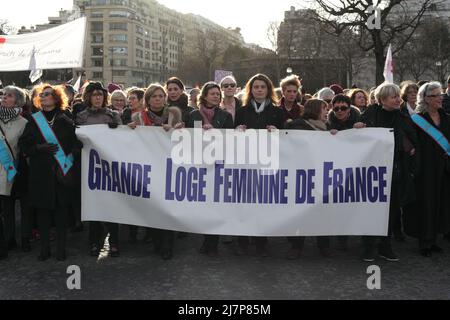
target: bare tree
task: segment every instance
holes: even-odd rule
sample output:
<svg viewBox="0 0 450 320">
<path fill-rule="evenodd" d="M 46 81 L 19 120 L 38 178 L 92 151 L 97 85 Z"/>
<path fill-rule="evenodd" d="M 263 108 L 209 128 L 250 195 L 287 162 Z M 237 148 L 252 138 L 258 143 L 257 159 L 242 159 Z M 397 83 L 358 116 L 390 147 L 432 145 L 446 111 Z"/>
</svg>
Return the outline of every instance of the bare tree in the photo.
<svg viewBox="0 0 450 320">
<path fill-rule="evenodd" d="M 271 49 L 273 50 L 276 67 L 277 79 L 276 79 L 277 84 L 281 79 L 280 66 L 279 47 L 278 38 L 280 31 L 280 23 L 278 22 L 270 22 L 268 27 L 267 30 L 267 37 L 271 45 Z"/>
<path fill-rule="evenodd" d="M 359 37 L 357 43 L 362 50 L 373 53 L 376 60 L 376 80 L 377 84 L 383 82 L 383 73 L 385 58 L 384 52 L 388 45 L 400 34 L 404 34 L 404 40 L 394 50 L 394 54 L 402 48 L 409 40 L 421 22 L 422 17 L 434 0 L 423 0 L 421 4 L 417 4 L 417 9 L 413 11 L 408 9 L 408 3 L 411 4 L 411 1 L 401 0 L 362 0 L 358 1 L 350 0 L 340 0 L 339 2 L 328 0 L 315 0 L 318 7 L 316 18 L 331 27 L 334 33 L 339 35 L 348 28 L 355 32 Z M 369 19 L 373 17 L 373 13 L 370 8 L 380 8 L 381 14 L 379 17 L 381 24 L 381 28 L 368 25 Z"/>
<path fill-rule="evenodd" d="M 213 77 L 213 70 L 216 64 L 223 55 L 226 49 L 221 39 L 221 35 L 216 32 L 209 30 L 207 31 L 199 31 L 197 35 L 197 39 L 196 48 L 199 56 L 208 70 L 208 77 Z"/>
</svg>

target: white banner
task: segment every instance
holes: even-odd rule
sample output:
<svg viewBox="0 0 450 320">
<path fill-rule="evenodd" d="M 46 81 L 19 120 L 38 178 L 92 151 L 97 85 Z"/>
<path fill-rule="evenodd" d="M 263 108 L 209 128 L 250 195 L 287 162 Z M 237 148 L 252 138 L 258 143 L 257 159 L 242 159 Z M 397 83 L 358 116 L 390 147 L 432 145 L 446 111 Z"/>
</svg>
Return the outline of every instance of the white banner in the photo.
<svg viewBox="0 0 450 320">
<path fill-rule="evenodd" d="M 84 17 L 62 25 L 40 32 L 18 35 L 0 36 L 0 71 L 21 71 L 30 70 L 30 64 L 34 51 L 35 57 L 35 69 L 39 69 L 43 70 L 48 69 L 77 68 L 82 68 L 86 26 L 86 18 Z"/>
<path fill-rule="evenodd" d="M 279 170 L 274 174 L 264 174 L 253 165 L 230 165 L 226 162 L 216 162 L 212 164 L 176 165 L 174 160 L 180 146 L 180 136 L 196 136 L 203 139 L 203 145 L 195 145 L 185 156 L 205 161 L 214 133 L 226 133 L 234 136 L 243 133 L 232 130 L 210 132 L 199 129 L 185 129 L 167 133 L 157 127 L 139 127 L 134 131 L 124 126 L 114 130 L 102 125 L 77 128 L 77 134 L 84 146 L 82 156 L 82 221 L 103 221 L 203 234 L 266 236 L 387 235 L 392 174 L 394 143 L 393 134 L 386 129 L 368 129 L 343 131 L 334 136 L 327 132 L 295 131 L 279 131 L 271 134 L 279 136 Z M 250 148 L 254 145 L 236 148 L 238 151 Z"/>
</svg>

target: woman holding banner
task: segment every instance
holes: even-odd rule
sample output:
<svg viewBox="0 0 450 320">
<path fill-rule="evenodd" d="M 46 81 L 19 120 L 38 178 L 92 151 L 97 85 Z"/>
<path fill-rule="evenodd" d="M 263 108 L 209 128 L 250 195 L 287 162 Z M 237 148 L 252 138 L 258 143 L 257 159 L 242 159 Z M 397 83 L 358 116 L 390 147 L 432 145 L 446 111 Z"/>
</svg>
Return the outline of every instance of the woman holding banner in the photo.
<svg viewBox="0 0 450 320">
<path fill-rule="evenodd" d="M 326 101 L 317 99 L 312 99 L 307 101 L 304 107 L 304 113 L 302 117 L 286 124 L 286 129 L 293 130 L 303 130 L 326 131 L 328 130 L 327 122 L 328 104 Z M 287 259 L 291 260 L 300 259 L 304 245 L 305 237 L 290 237 L 289 240 L 292 245 L 291 249 L 287 255 Z M 330 237 L 322 236 L 324 237 L 317 237 L 317 244 L 321 254 L 325 257 L 331 257 L 330 242 Z M 336 131 L 332 131 L 333 135 Z"/>
<path fill-rule="evenodd" d="M 83 101 L 87 108 L 87 109 L 77 114 L 76 124 L 80 126 L 89 125 L 106 124 L 113 129 L 122 124 L 122 121 L 118 112 L 107 108 L 108 96 L 108 92 L 100 82 L 90 82 L 87 86 L 83 94 Z M 90 255 L 96 257 L 98 256 L 103 245 L 103 227 L 101 222 L 89 222 L 89 229 Z M 120 256 L 119 247 L 119 224 L 113 223 L 106 223 L 106 226 L 110 235 L 109 239 L 110 245 L 110 254 L 112 257 L 116 257 Z"/>
<path fill-rule="evenodd" d="M 203 87 L 199 99 L 199 109 L 192 112 L 189 117 L 189 121 L 186 127 L 194 128 L 195 122 L 201 122 L 204 130 L 215 129 L 233 129 L 234 125 L 233 118 L 231 113 L 220 108 L 220 104 L 222 99 L 222 94 L 221 87 L 214 82 L 208 82 Z M 219 235 L 205 235 L 204 241 L 202 246 L 200 249 L 200 253 L 205 254 L 211 257 L 214 257 L 218 255 Z"/>
<path fill-rule="evenodd" d="M 266 129 L 272 131 L 283 128 L 283 113 L 282 109 L 276 106 L 278 102 L 272 81 L 265 74 L 257 74 L 250 79 L 246 84 L 243 102 L 244 107 L 237 110 L 235 118 L 235 125 L 237 130 L 256 129 Z M 256 252 L 257 256 L 268 257 L 267 242 L 267 237 L 255 237 L 256 247 Z M 248 252 L 249 237 L 238 237 L 239 248 L 235 251 L 237 255 L 242 255 Z"/>
<path fill-rule="evenodd" d="M 414 186 L 414 176 L 417 169 L 417 157 L 419 149 L 415 127 L 409 116 L 401 112 L 400 108 L 402 101 L 400 95 L 400 88 L 394 84 L 384 83 L 377 88 L 375 92 L 376 99 L 379 103 L 368 108 L 361 116 L 361 121 L 355 124 L 355 128 L 373 127 L 393 129 L 395 142 L 393 172 L 391 194 L 391 198 L 389 212 L 389 228 L 387 237 L 381 237 L 378 247 L 378 252 L 379 256 L 391 262 L 395 262 L 399 260 L 396 254 L 392 251 L 391 238 L 395 221 L 399 219 L 401 213 L 400 208 L 414 201 L 415 197 Z M 371 262 L 375 260 L 375 251 L 376 237 L 369 237 L 365 236 L 363 240 L 364 251 L 362 259 L 367 262 Z"/>
<path fill-rule="evenodd" d="M 26 98 L 24 91 L 17 87 L 13 86 L 9 86 L 4 89 L 4 94 L 1 101 L 0 112 L 0 195 L 5 225 L 5 231 L 3 229 L 2 222 L 0 222 L 0 258 L 7 255 L 7 251 L 16 246 L 15 231 L 15 204 L 16 196 L 15 194 L 18 189 L 17 185 L 19 151 L 18 141 L 24 130 L 27 123 L 27 120 L 21 116 L 22 108 L 25 104 Z M 21 220 L 22 246 L 24 250 L 29 248 L 29 239 L 31 232 L 29 219 L 26 208 L 22 208 Z M 4 231 L 6 238 L 2 235 Z"/>
<path fill-rule="evenodd" d="M 55 87 L 48 84 L 43 84 L 37 88 L 38 95 L 35 99 L 34 104 L 40 111 L 31 116 L 19 141 L 19 145 L 22 151 L 29 160 L 29 201 L 31 206 L 37 208 L 38 225 L 41 237 L 41 252 L 38 259 L 45 262 L 51 255 L 50 250 L 50 228 L 53 215 L 56 226 L 57 233 L 57 261 L 64 261 L 66 257 L 66 239 L 67 211 L 70 201 L 70 188 L 73 183 L 72 169 L 74 162 L 74 152 L 79 153 L 74 124 L 64 111 L 69 103 L 62 87 Z"/>
<path fill-rule="evenodd" d="M 420 254 L 426 257 L 431 257 L 432 253 L 440 253 L 444 252 L 437 244 L 437 235 L 450 233 L 450 118 L 442 108 L 441 84 L 437 82 L 432 82 L 422 86 L 418 93 L 417 114 L 411 116 L 416 126 L 420 150 L 420 169 L 417 175 L 416 188 L 418 194 L 417 205 L 406 207 L 404 212 L 405 218 L 405 229 L 406 233 L 419 239 Z"/>
<path fill-rule="evenodd" d="M 182 114 L 178 107 L 166 107 L 166 99 L 167 95 L 165 90 L 160 84 L 151 84 L 145 92 L 144 99 L 144 105 L 145 109 L 140 112 L 134 114 L 132 118 L 132 122 L 127 125 L 134 130 L 138 126 L 155 126 L 162 127 L 167 131 L 173 128 L 179 128 L 183 127 L 182 120 Z M 156 252 L 165 260 L 169 260 L 173 257 L 174 231 L 147 228 L 148 234 L 152 234 L 153 242 Z M 132 229 L 137 231 L 137 227 L 132 227 Z"/>
<path fill-rule="evenodd" d="M 175 106 L 179 108 L 182 113 L 182 121 L 187 124 L 189 117 L 190 113 L 195 109 L 188 106 L 189 102 L 189 98 L 185 92 L 184 94 L 185 87 L 182 81 L 175 77 L 171 77 L 173 78 L 168 79 L 165 86 L 167 93 L 167 106 Z"/>
</svg>

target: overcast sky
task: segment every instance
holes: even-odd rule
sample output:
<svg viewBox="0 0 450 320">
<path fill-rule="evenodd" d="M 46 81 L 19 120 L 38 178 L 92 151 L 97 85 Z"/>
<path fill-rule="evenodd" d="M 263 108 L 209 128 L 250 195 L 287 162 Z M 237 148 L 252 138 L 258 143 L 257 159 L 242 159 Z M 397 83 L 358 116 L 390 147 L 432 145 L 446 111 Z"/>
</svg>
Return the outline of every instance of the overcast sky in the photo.
<svg viewBox="0 0 450 320">
<path fill-rule="evenodd" d="M 266 38 L 266 30 L 270 21 L 283 21 L 284 13 L 293 5 L 297 7 L 306 6 L 309 1 L 295 0 L 279 0 L 275 1 L 259 0 L 165 0 L 159 2 L 171 8 L 183 13 L 192 13 L 201 15 L 225 27 L 241 27 L 243 36 L 246 42 L 255 43 L 269 47 L 269 43 Z M 46 23 L 48 16 L 57 16 L 60 9 L 68 9 L 72 8 L 73 0 L 46 0 L 42 1 L 30 0 L 1 0 L 9 3 L 3 9 L 0 15 L 0 19 L 6 19 L 13 25 L 18 28 L 22 26 L 30 27 L 32 25 Z"/>
</svg>

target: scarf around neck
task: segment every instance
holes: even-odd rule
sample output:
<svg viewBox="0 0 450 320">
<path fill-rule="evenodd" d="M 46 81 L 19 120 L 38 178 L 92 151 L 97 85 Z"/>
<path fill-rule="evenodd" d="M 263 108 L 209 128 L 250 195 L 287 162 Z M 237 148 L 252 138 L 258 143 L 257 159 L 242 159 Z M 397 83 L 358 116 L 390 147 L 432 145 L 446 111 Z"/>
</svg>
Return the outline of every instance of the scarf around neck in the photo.
<svg viewBox="0 0 450 320">
<path fill-rule="evenodd" d="M 21 114 L 22 110 L 23 109 L 18 107 L 10 108 L 0 107 L 0 118 L 2 121 L 5 124 L 16 118 Z"/>
<path fill-rule="evenodd" d="M 204 124 L 210 124 L 210 126 L 213 122 L 213 120 L 215 113 L 215 111 L 216 107 L 210 108 L 206 108 L 208 107 L 201 106 L 199 111 L 203 118 Z"/>
<path fill-rule="evenodd" d="M 266 99 L 266 100 L 263 101 L 259 107 L 254 99 L 252 99 L 251 102 L 254 108 L 256 113 L 262 113 L 267 105 L 269 105 L 270 101 Z"/>
</svg>

